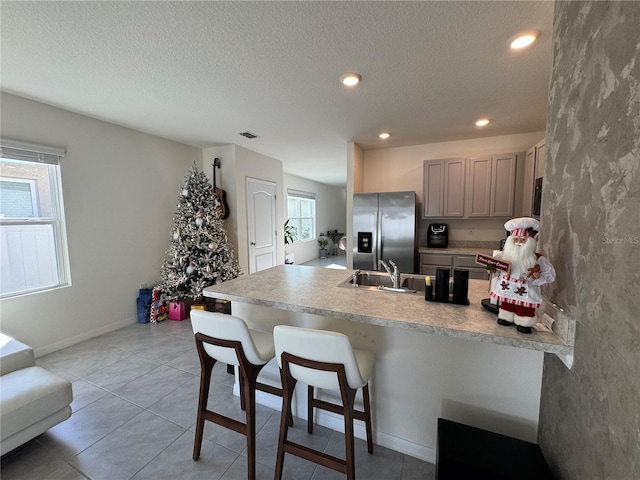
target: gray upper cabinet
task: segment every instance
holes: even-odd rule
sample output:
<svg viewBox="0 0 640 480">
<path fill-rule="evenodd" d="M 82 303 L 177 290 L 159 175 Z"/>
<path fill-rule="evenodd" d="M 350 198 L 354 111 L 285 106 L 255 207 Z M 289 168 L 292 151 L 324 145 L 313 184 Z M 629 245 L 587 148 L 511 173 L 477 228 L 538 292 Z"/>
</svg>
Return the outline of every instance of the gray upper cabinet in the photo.
<svg viewBox="0 0 640 480">
<path fill-rule="evenodd" d="M 513 215 L 514 196 L 515 190 L 516 154 L 504 154 L 468 159 L 466 218 L 491 216 L 504 217 Z"/>
<path fill-rule="evenodd" d="M 423 164 L 423 218 L 434 218 L 453 217 L 466 218 L 498 216 L 497 217 L 513 216 L 517 154 L 502 154 L 468 159 L 460 158 L 425 160 Z"/>
<path fill-rule="evenodd" d="M 546 150 L 545 141 L 544 139 L 534 145 L 526 152 L 525 169 L 522 203 L 522 207 L 521 216 L 532 216 L 534 188 L 535 179 L 543 176 Z"/>
<path fill-rule="evenodd" d="M 425 160 L 423 166 L 423 218 L 451 217 L 462 217 L 464 213 L 465 173 L 466 161 L 462 158 Z"/>
</svg>

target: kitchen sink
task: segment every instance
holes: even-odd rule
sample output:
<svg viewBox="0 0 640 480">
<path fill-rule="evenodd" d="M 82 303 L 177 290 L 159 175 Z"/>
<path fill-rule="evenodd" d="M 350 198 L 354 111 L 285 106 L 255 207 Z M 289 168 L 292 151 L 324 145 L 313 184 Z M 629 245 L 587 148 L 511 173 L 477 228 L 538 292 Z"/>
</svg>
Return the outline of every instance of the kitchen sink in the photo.
<svg viewBox="0 0 640 480">
<path fill-rule="evenodd" d="M 380 286 L 392 287 L 392 282 L 388 274 L 380 272 L 366 271 L 358 271 L 356 274 L 349 277 L 341 283 L 341 286 L 373 287 L 376 288 Z M 356 280 L 354 285 L 354 279 Z"/>
<path fill-rule="evenodd" d="M 355 274 L 350 276 L 340 283 L 339 286 L 344 287 L 348 287 L 372 290 L 386 291 L 400 293 L 409 293 L 424 292 L 425 288 L 425 275 L 411 274 L 401 274 L 400 283 L 400 287 L 394 290 L 390 276 L 384 272 L 368 271 L 357 271 Z"/>
<path fill-rule="evenodd" d="M 419 276 L 412 276 L 402 279 L 401 284 L 402 287 L 412 290 L 416 290 L 418 292 L 425 292 L 425 278 L 424 274 Z"/>
</svg>

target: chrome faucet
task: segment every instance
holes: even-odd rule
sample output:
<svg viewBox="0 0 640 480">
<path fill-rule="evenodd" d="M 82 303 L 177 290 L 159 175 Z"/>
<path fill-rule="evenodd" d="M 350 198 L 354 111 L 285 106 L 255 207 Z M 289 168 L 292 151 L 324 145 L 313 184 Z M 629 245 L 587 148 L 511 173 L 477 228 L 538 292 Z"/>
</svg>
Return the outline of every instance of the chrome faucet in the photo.
<svg viewBox="0 0 640 480">
<path fill-rule="evenodd" d="M 353 275 L 352 282 L 353 286 L 356 287 L 358 286 L 358 278 L 361 272 L 360 270 L 356 270 Z"/>
<path fill-rule="evenodd" d="M 400 284 L 400 273 L 398 267 L 392 260 L 388 260 L 389 266 L 385 261 L 380 259 L 378 263 L 385 269 L 392 281 L 392 285 L 395 289 L 399 288 Z M 393 272 L 391 269 L 389 265 L 391 265 Z"/>
</svg>

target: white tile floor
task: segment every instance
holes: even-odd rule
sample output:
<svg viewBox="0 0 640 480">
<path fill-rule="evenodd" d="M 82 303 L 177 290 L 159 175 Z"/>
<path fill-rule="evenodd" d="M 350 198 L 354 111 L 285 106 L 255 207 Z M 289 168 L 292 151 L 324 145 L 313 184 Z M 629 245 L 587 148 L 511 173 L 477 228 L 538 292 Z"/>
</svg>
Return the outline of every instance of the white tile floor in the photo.
<svg viewBox="0 0 640 480">
<path fill-rule="evenodd" d="M 0 474 L 3 480 L 103 479 L 107 480 L 130 479 L 218 479 L 229 480 L 246 478 L 245 437 L 207 422 L 200 461 L 192 461 L 192 455 L 200 368 L 189 319 L 182 322 L 165 321 L 159 324 L 136 324 L 39 358 L 38 364 L 73 381 L 74 396 L 71 418 L 2 458 Z M 367 454 L 365 441 L 356 440 L 356 475 L 358 479 L 407 480 L 435 478 L 433 465 L 376 445 L 372 455 Z M 257 478 L 273 479 L 280 412 L 257 405 Z M 226 373 L 226 365 L 215 365 L 209 407 L 240 420 L 245 419 L 238 400 L 232 393 L 233 376 Z M 294 421 L 295 441 L 303 442 L 336 455 L 343 455 L 343 434 L 317 426 L 313 435 L 307 435 L 303 420 Z M 343 479 L 342 475 L 289 455 L 285 459 L 284 478 L 292 480 L 322 480 Z"/>
<path fill-rule="evenodd" d="M 344 255 L 329 256 L 323 259 L 321 258 L 317 258 L 308 262 L 301 264 L 307 266 L 311 266 L 327 268 L 346 269 L 346 255 L 342 254 Z"/>
</svg>

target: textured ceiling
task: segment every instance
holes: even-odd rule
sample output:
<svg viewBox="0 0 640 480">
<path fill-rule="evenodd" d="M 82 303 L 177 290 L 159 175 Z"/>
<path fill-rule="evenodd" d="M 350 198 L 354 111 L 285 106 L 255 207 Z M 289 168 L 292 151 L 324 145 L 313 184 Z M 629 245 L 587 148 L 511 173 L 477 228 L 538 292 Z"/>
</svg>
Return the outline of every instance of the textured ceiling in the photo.
<svg viewBox="0 0 640 480">
<path fill-rule="evenodd" d="M 339 2 L 191 2 L 115 1 L 37 2 L 1 2 L 1 87 L 4 91 L 198 147 L 236 144 L 283 161 L 285 172 L 333 185 L 345 185 L 347 142 L 358 142 L 365 150 L 545 130 L 548 85 L 552 58 L 552 1 Z M 517 32 L 534 28 L 541 30 L 541 37 L 530 49 L 517 53 L 508 51 L 508 40 Z M 364 80 L 353 90 L 339 84 L 340 75 L 352 71 L 360 73 Z M 482 115 L 494 120 L 481 131 L 472 122 Z M 248 129 L 260 137 L 250 141 L 237 134 Z M 394 135 L 385 142 L 376 137 L 379 131 L 388 130 Z"/>
</svg>

